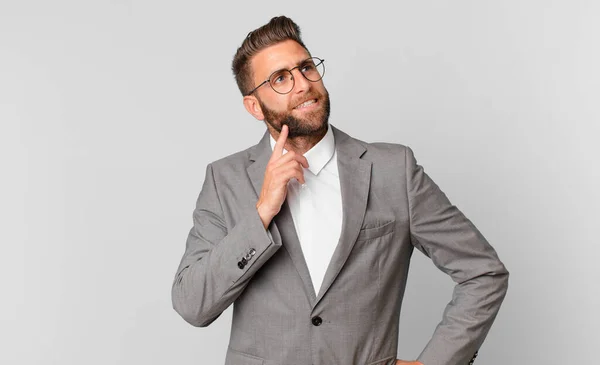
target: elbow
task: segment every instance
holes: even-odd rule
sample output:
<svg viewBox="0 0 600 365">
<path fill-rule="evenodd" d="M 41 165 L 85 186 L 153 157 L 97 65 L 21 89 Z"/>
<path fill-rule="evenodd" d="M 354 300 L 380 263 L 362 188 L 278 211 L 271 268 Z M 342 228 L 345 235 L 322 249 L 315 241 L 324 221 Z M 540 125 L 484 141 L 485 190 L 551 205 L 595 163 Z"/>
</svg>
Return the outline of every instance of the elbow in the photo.
<svg viewBox="0 0 600 365">
<path fill-rule="evenodd" d="M 509 282 L 509 277 L 510 275 L 507 269 L 502 265 L 501 269 L 498 270 L 490 277 L 492 280 L 491 284 L 493 289 L 492 290 L 494 297 L 496 297 L 499 303 L 503 302 L 508 290 Z"/>
<path fill-rule="evenodd" d="M 213 323 L 216 318 L 209 318 L 197 316 L 188 316 L 181 314 L 180 314 L 185 321 L 195 327 L 206 327 Z"/>
<path fill-rule="evenodd" d="M 506 295 L 508 289 L 509 283 L 509 279 L 510 273 L 505 269 L 503 274 L 501 276 L 502 287 L 503 297 Z"/>
<path fill-rule="evenodd" d="M 219 315 L 214 316 L 203 310 L 198 304 L 199 301 L 185 296 L 181 291 L 182 289 L 176 283 L 172 289 L 171 298 L 172 296 L 172 307 L 185 321 L 195 327 L 206 327 L 212 323 Z"/>
<path fill-rule="evenodd" d="M 502 288 L 506 291 L 508 287 L 510 273 L 502 262 L 500 267 L 497 271 L 497 275 L 498 279 L 501 283 Z"/>
<path fill-rule="evenodd" d="M 197 309 L 178 300 L 177 301 L 174 296 L 173 301 L 173 308 L 186 322 L 195 327 L 206 327 L 215 321 L 218 316 L 210 316 L 204 313 L 199 312 Z"/>
</svg>

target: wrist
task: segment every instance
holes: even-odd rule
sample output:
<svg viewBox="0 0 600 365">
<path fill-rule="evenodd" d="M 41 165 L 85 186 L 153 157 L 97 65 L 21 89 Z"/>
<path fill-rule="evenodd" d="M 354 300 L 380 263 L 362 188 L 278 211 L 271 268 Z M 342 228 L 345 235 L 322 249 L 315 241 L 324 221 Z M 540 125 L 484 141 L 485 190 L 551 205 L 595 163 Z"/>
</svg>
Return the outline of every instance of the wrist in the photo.
<svg viewBox="0 0 600 365">
<path fill-rule="evenodd" d="M 265 229 L 268 227 L 275 214 L 274 214 L 262 204 L 261 205 L 260 200 L 256 205 L 256 207 L 257 211 Z"/>
</svg>

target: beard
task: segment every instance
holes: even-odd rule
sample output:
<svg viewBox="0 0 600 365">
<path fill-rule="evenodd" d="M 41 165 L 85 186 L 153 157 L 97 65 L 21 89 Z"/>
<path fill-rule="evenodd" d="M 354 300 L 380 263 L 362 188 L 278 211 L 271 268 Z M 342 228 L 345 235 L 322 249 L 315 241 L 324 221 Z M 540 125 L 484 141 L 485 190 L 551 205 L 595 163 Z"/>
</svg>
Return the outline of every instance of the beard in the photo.
<svg viewBox="0 0 600 365">
<path fill-rule="evenodd" d="M 292 138 L 304 136 L 319 136 L 324 134 L 328 128 L 328 121 L 330 113 L 330 101 L 328 91 L 324 94 L 313 92 L 303 99 L 309 99 L 313 98 L 318 100 L 318 103 L 322 103 L 321 108 L 306 114 L 303 118 L 293 116 L 291 111 L 280 112 L 270 109 L 263 104 L 261 100 L 257 98 L 264 116 L 264 121 L 280 133 L 281 129 L 284 124 L 288 125 L 288 138 Z"/>
</svg>

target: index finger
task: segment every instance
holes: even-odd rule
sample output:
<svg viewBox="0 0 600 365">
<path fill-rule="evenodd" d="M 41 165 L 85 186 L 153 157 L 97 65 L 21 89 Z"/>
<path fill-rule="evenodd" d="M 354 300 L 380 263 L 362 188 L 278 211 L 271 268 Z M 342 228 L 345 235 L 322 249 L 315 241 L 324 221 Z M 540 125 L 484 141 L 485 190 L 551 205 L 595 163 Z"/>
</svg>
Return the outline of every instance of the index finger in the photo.
<svg viewBox="0 0 600 365">
<path fill-rule="evenodd" d="M 284 124 L 281 129 L 281 131 L 277 141 L 274 147 L 273 153 L 272 157 L 281 157 L 283 153 L 283 149 L 288 135 L 288 126 Z"/>
</svg>

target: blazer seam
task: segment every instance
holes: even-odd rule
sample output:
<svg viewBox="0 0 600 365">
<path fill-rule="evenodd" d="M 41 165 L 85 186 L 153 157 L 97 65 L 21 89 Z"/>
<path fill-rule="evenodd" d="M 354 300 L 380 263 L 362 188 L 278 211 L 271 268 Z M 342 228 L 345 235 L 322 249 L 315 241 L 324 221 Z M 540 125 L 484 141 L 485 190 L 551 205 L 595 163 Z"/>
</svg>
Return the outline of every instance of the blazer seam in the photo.
<svg viewBox="0 0 600 365">
<path fill-rule="evenodd" d="M 377 277 L 378 293 L 377 297 L 378 299 L 376 305 L 376 313 L 381 313 L 381 308 L 380 308 L 382 300 L 383 300 L 381 290 L 381 257 L 378 255 L 377 260 L 378 275 Z M 377 319 L 374 319 L 372 326 L 372 331 L 377 334 L 376 336 L 374 352 L 372 352 L 371 357 L 372 361 L 376 351 L 382 347 L 381 344 L 383 341 L 383 335 L 377 331 L 377 326 L 378 322 Z M 379 317 L 374 315 L 374 318 L 377 318 Z"/>
<path fill-rule="evenodd" d="M 409 219 L 409 223 L 408 227 L 409 231 L 409 235 L 411 243 L 414 247 L 421 247 L 426 253 L 428 251 L 424 247 L 420 240 L 413 234 L 413 217 L 412 219 L 414 209 L 412 208 L 411 201 L 412 201 L 409 192 L 408 194 L 409 188 L 409 171 L 410 171 L 408 159 L 408 153 L 410 152 L 414 155 L 409 146 L 405 146 L 405 167 L 406 189 L 406 194 L 408 205 L 409 215 L 408 213 Z M 426 254 L 426 256 L 431 257 L 429 253 Z"/>
<path fill-rule="evenodd" d="M 406 145 L 404 151 L 405 157 L 404 155 L 405 161 L 405 191 L 408 207 L 408 217 L 409 223 L 408 227 L 409 231 L 409 236 L 412 237 L 412 213 L 411 200 L 408 192 L 409 186 L 409 179 L 408 156 L 408 150 L 411 149 L 407 146 Z"/>
<path fill-rule="evenodd" d="M 221 201 L 220 194 L 219 190 L 214 177 L 214 170 L 212 164 L 213 163 L 209 163 L 209 171 L 210 169 L 212 183 L 214 187 L 216 194 L 217 200 L 219 204 L 219 212 L 221 213 L 219 217 L 223 222 L 226 230 L 226 234 L 230 231 L 227 227 L 227 223 L 224 216 L 224 213 Z"/>
</svg>

